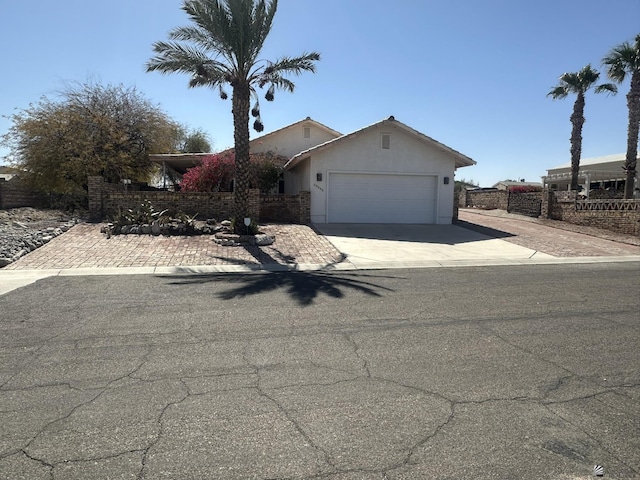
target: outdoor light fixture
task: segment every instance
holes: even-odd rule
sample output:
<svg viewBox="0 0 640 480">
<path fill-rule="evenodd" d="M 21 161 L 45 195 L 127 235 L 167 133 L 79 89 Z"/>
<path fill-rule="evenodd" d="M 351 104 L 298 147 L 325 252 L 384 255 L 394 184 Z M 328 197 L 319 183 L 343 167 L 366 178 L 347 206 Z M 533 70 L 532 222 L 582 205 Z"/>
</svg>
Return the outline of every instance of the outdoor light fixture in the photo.
<svg viewBox="0 0 640 480">
<path fill-rule="evenodd" d="M 245 217 L 244 220 L 244 224 L 246 227 L 246 231 L 248 235 L 249 229 L 249 227 L 251 223 L 251 219 L 249 217 Z"/>
<path fill-rule="evenodd" d="M 447 185 L 449 184 L 449 178 L 450 177 L 446 176 L 444 178 L 444 184 Z"/>
<path fill-rule="evenodd" d="M 316 174 L 316 178 L 318 182 L 321 182 L 322 180 L 322 173 L 319 172 Z"/>
</svg>

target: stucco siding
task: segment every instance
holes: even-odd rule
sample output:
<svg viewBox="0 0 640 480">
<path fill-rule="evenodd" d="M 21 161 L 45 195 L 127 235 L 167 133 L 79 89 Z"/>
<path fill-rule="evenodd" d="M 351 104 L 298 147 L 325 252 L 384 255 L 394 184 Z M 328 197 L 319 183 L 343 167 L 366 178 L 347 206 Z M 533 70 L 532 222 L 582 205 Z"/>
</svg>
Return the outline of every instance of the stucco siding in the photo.
<svg viewBox="0 0 640 480">
<path fill-rule="evenodd" d="M 258 153 L 272 152 L 290 158 L 303 151 L 331 140 L 337 136 L 311 123 L 303 122 L 274 133 L 263 138 L 258 138 L 251 141 L 251 152 Z M 304 128 L 309 127 L 310 138 L 304 138 Z"/>
<path fill-rule="evenodd" d="M 450 154 L 434 146 L 429 145 L 400 129 L 387 125 L 381 125 L 340 141 L 331 147 L 314 152 L 310 159 L 301 163 L 310 167 L 306 173 L 310 183 L 311 201 L 311 221 L 324 224 L 327 220 L 328 191 L 331 187 L 327 183 L 331 172 L 409 174 L 432 175 L 436 177 L 436 223 L 443 224 L 451 223 L 453 212 L 454 170 L 455 161 Z M 381 134 L 390 134 L 390 149 L 381 149 Z M 322 174 L 323 181 L 317 181 L 317 173 Z M 449 183 L 444 185 L 444 177 L 449 177 Z"/>
</svg>

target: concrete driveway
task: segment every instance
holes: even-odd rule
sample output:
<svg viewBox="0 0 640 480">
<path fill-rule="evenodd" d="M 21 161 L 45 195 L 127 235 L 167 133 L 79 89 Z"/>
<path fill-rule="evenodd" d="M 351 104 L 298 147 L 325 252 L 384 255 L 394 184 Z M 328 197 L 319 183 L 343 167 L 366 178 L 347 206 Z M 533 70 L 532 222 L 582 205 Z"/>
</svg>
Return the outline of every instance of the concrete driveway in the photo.
<svg viewBox="0 0 640 480">
<path fill-rule="evenodd" d="M 383 268 L 445 266 L 504 265 L 543 263 L 596 263 L 608 261 L 640 261 L 640 244 L 637 237 L 567 224 L 563 222 L 530 218 L 501 211 L 461 210 L 459 223 L 452 225 L 349 224 L 317 224 L 313 226 L 347 257 L 341 268 Z"/>
<path fill-rule="evenodd" d="M 346 260 L 357 268 L 386 267 L 406 267 L 427 266 L 433 264 L 452 264 L 467 265 L 508 260 L 552 259 L 553 256 L 526 247 L 513 244 L 498 238 L 494 238 L 472 230 L 455 225 L 405 225 L 383 224 L 319 224 L 314 226 L 340 251 L 346 255 Z"/>
</svg>

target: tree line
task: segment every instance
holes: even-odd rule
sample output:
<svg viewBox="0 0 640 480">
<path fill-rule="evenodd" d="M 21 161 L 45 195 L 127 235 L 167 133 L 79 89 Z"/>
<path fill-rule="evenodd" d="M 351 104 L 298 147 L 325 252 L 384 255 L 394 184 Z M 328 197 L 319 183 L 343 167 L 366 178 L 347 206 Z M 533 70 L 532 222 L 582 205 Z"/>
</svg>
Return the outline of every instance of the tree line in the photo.
<svg viewBox="0 0 640 480">
<path fill-rule="evenodd" d="M 579 190 L 578 177 L 582 147 L 582 129 L 584 122 L 585 95 L 589 90 L 593 89 L 595 93 L 603 93 L 616 94 L 618 90 L 617 86 L 630 77 L 630 87 L 627 95 L 628 123 L 627 145 L 624 168 L 625 172 L 625 184 L 624 199 L 633 199 L 634 191 L 634 181 L 637 175 L 638 142 L 640 125 L 640 33 L 633 43 L 625 42 L 613 48 L 602 60 L 602 64 L 606 71 L 607 77 L 614 83 L 604 83 L 596 86 L 601 74 L 589 64 L 577 72 L 563 73 L 559 78 L 559 83 L 546 95 L 556 99 L 563 99 L 570 95 L 576 95 L 572 113 L 570 119 L 572 126 L 570 141 L 571 165 L 571 179 L 570 190 Z"/>
</svg>

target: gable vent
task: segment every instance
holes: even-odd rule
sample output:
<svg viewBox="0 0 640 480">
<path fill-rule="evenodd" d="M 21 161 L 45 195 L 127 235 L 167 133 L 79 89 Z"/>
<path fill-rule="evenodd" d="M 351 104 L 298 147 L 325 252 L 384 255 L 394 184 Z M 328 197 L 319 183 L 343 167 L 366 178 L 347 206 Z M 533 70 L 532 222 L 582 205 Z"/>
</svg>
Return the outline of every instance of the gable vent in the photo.
<svg viewBox="0 0 640 480">
<path fill-rule="evenodd" d="M 384 149 L 390 149 L 390 143 L 391 135 L 386 133 L 383 133 L 381 136 L 381 148 Z"/>
<path fill-rule="evenodd" d="M 310 139 L 310 127 L 304 127 L 303 130 L 303 137 L 308 139 L 309 137 Z"/>
</svg>

